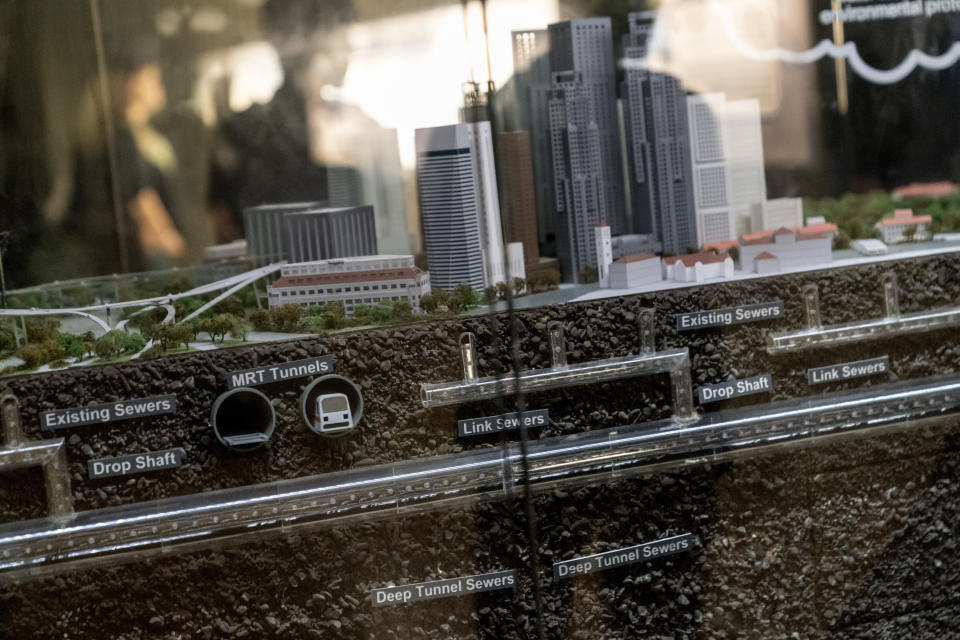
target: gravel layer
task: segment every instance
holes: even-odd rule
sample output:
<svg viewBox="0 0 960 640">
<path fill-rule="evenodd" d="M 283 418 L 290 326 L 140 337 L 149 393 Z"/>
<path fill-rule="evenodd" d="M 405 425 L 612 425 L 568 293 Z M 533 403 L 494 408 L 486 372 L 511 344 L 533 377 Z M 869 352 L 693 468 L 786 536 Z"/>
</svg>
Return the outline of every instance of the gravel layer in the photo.
<svg viewBox="0 0 960 640">
<path fill-rule="evenodd" d="M 413 516 L 117 566 L 72 572 L 8 587 L 0 594 L 0 629 L 10 638 L 262 638 L 522 638 L 533 637 L 535 620 L 531 552 L 540 560 L 547 634 L 550 638 L 783 638 L 938 637 L 960 601 L 953 530 L 960 524 L 958 426 L 909 431 L 643 478 L 613 479 L 604 486 L 559 490 L 536 497 L 538 549 L 531 551 L 520 499 L 512 498 L 448 512 Z M 495 401 L 425 411 L 419 403 L 419 383 L 458 379 L 457 337 L 465 328 L 476 333 L 482 376 L 510 371 L 508 318 L 504 314 L 162 358 L 152 362 L 75 370 L 11 379 L 5 383 L 21 398 L 27 437 L 41 439 L 38 411 L 176 392 L 180 408 L 176 415 L 65 430 L 76 507 L 87 509 L 498 445 L 500 437 L 458 441 L 455 420 L 503 412 L 513 405 Z M 657 309 L 658 347 L 689 347 L 695 385 L 766 373 L 774 374 L 774 392 L 704 407 L 719 409 L 957 371 L 960 354 L 950 331 L 774 357 L 765 352 L 766 333 L 802 327 L 801 287 L 812 280 L 820 283 L 824 323 L 847 322 L 880 315 L 880 278 L 887 268 L 875 265 L 518 312 L 521 367 L 547 366 L 546 324 L 555 319 L 565 323 L 570 363 L 636 352 L 635 313 L 644 306 Z M 279 423 L 270 445 L 250 454 L 229 453 L 212 438 L 207 415 L 228 371 L 333 353 L 336 372 L 358 382 L 364 394 L 364 419 L 357 431 L 335 442 L 318 438 L 300 421 L 297 399 L 310 378 L 260 387 L 275 403 Z M 660 376 L 528 396 L 527 408 L 549 408 L 551 420 L 534 438 L 661 418 L 670 415 L 668 380 Z M 370 588 L 516 567 L 521 575 L 518 589 L 395 607 L 371 607 Z M 548 577 L 551 562 L 685 532 L 697 534 L 698 546 L 690 553 L 556 583 Z M 960 297 L 960 261 L 953 255 L 896 263 L 904 313 L 954 304 Z M 774 300 L 785 301 L 784 320 L 677 334 L 673 313 Z M 185 467 L 126 479 L 91 481 L 86 476 L 87 460 L 177 446 L 185 448 Z M 7 521 L 36 517 L 44 510 L 36 472 L 3 475 L 0 518 Z M 807 367 L 889 354 L 891 375 L 812 387 L 806 384 Z"/>
</svg>

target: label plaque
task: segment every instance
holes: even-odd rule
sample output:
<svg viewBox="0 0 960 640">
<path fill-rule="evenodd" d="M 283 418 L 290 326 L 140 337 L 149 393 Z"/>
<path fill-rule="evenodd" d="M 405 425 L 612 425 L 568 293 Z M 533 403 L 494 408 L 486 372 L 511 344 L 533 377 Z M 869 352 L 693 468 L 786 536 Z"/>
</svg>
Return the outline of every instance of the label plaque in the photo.
<svg viewBox="0 0 960 640">
<path fill-rule="evenodd" d="M 41 429 L 46 430 L 53 430 L 78 426 L 118 421 L 166 414 L 175 412 L 177 408 L 176 395 L 164 395 L 109 403 L 40 412 Z"/>
<path fill-rule="evenodd" d="M 184 451 L 180 448 L 166 450 L 156 451 L 88 461 L 88 474 L 91 479 L 130 475 L 156 470 L 181 467 Z"/>
<path fill-rule="evenodd" d="M 521 424 L 529 428 L 546 426 L 549 422 L 549 410 L 544 409 L 515 413 L 510 413 L 479 418 L 473 418 L 458 421 L 458 433 L 460 437 L 466 437 L 484 435 L 519 429 Z"/>
<path fill-rule="evenodd" d="M 711 310 L 703 310 L 686 313 L 676 314 L 676 327 L 678 332 L 695 330 L 720 326 L 725 326 L 769 320 L 782 317 L 784 312 L 783 302 L 778 299 L 763 303 Z"/>
<path fill-rule="evenodd" d="M 407 585 L 374 589 L 371 593 L 374 606 L 385 606 L 458 596 L 481 592 L 513 588 L 516 582 L 514 570 L 502 571 L 471 576 L 418 583 Z"/>
<path fill-rule="evenodd" d="M 772 374 L 760 374 L 762 375 L 714 384 L 703 385 L 698 388 L 698 395 L 700 403 L 709 403 L 754 394 L 772 391 Z"/>
<path fill-rule="evenodd" d="M 889 372 L 889 356 L 874 358 L 808 369 L 807 374 L 808 384 L 813 385 L 836 381 L 865 377 Z"/>
<path fill-rule="evenodd" d="M 284 363 L 268 365 L 234 372 L 227 373 L 227 385 L 229 389 L 254 386 L 313 375 L 330 373 L 333 369 L 333 356 L 327 355 Z"/>
<path fill-rule="evenodd" d="M 560 580 L 646 561 L 691 550 L 694 544 L 694 536 L 690 533 L 683 534 L 612 551 L 579 557 L 554 563 L 553 568 L 554 580 Z"/>
</svg>

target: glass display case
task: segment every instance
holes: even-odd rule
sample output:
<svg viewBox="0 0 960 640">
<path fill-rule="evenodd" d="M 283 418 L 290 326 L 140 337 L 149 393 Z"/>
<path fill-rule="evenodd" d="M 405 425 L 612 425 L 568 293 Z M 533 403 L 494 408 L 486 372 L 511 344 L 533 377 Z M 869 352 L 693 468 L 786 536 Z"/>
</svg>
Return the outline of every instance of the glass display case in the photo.
<svg viewBox="0 0 960 640">
<path fill-rule="evenodd" d="M 955 634 L 960 566 L 953 532 L 960 523 L 960 377 L 955 332 L 960 325 L 960 3 L 947 0 L 178 0 L 8 0 L 0 10 L 0 636 L 14 638 L 942 638 Z"/>
</svg>

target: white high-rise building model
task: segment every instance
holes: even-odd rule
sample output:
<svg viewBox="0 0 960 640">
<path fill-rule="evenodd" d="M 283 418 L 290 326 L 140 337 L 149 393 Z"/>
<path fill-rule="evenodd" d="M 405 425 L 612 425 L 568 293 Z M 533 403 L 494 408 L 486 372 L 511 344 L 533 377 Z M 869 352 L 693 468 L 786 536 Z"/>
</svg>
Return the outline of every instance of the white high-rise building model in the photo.
<svg viewBox="0 0 960 640">
<path fill-rule="evenodd" d="M 708 243 L 728 241 L 736 237 L 736 229 L 732 212 L 732 186 L 728 163 L 729 155 L 726 144 L 724 128 L 725 98 L 723 94 L 712 93 L 688 96 L 687 100 L 694 182 L 695 206 L 697 226 L 697 243 L 700 247 Z"/>
<path fill-rule="evenodd" d="M 601 288 L 608 288 L 610 285 L 610 266 L 613 260 L 612 253 L 611 228 L 605 224 L 595 227 L 595 240 L 597 259 L 597 279 L 598 283 Z"/>
<path fill-rule="evenodd" d="M 759 102 L 753 98 L 726 102 L 725 120 L 727 147 L 729 155 L 729 167 L 731 176 L 733 215 L 737 233 L 740 234 L 748 232 L 754 204 L 765 202 L 767 196 L 764 169 L 764 161 Z"/>
<path fill-rule="evenodd" d="M 433 287 L 450 290 L 463 283 L 479 290 L 505 280 L 505 258 L 490 123 L 482 121 L 419 129 L 415 133 L 417 160 L 417 181 L 424 245 Z"/>
<path fill-rule="evenodd" d="M 722 92 L 688 96 L 687 100 L 690 131 L 690 142 L 693 165 L 696 216 L 697 220 L 697 241 L 699 245 L 732 240 L 748 229 L 753 205 L 764 201 L 766 197 L 759 106 L 756 100 L 727 101 Z"/>
</svg>

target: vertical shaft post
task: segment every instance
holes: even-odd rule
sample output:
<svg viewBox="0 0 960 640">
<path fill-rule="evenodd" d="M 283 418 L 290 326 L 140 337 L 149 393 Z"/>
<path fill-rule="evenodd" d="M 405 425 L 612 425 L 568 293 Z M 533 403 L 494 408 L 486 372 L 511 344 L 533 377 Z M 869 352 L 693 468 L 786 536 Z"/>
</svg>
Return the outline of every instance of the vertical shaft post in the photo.
<svg viewBox="0 0 960 640">
<path fill-rule="evenodd" d="M 640 341 L 640 350 L 642 354 L 652 354 L 656 352 L 655 335 L 655 314 L 653 309 L 647 308 L 642 308 L 638 314 L 638 325 Z"/>
<path fill-rule="evenodd" d="M 820 310 L 819 295 L 818 286 L 814 283 L 803 286 L 803 294 L 807 325 L 808 329 L 822 329 L 822 320 Z"/>
<path fill-rule="evenodd" d="M 547 326 L 550 348 L 551 360 L 553 368 L 563 368 L 567 366 L 567 360 L 563 327 L 562 323 L 558 321 L 554 321 Z"/>
<path fill-rule="evenodd" d="M 900 314 L 899 297 L 898 284 L 896 274 L 892 272 L 886 272 L 883 277 L 884 312 L 887 317 L 898 317 Z"/>
<path fill-rule="evenodd" d="M 463 368 L 463 376 L 465 381 L 476 381 L 478 377 L 477 361 L 474 335 L 470 332 L 466 332 L 460 335 L 460 349 Z"/>
</svg>

